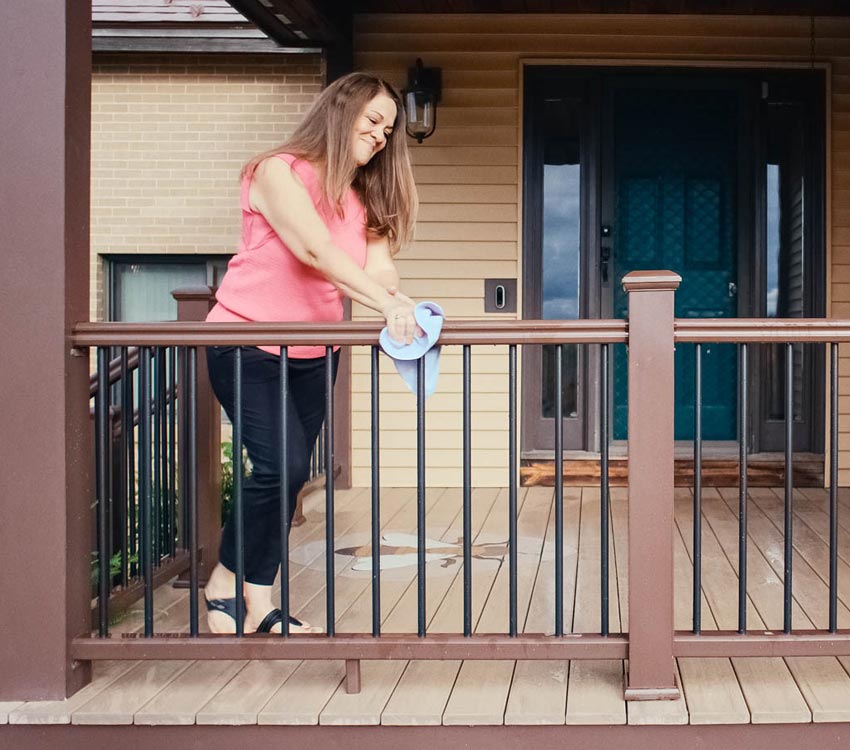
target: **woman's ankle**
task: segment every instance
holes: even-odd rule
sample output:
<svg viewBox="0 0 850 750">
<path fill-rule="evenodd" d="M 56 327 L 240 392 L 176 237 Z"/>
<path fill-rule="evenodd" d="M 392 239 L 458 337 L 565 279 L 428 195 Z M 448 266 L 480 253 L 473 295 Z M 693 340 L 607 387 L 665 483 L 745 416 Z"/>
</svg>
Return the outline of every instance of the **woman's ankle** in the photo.
<svg viewBox="0 0 850 750">
<path fill-rule="evenodd" d="M 272 600 L 272 586 L 251 583 L 246 581 L 244 588 L 246 603 L 250 610 L 266 612 L 274 608 Z"/>
<path fill-rule="evenodd" d="M 235 596 L 235 574 L 221 563 L 218 563 L 211 573 L 208 581 L 206 587 L 208 594 L 215 594 L 215 596 L 208 596 L 208 598 L 225 598 Z"/>
</svg>

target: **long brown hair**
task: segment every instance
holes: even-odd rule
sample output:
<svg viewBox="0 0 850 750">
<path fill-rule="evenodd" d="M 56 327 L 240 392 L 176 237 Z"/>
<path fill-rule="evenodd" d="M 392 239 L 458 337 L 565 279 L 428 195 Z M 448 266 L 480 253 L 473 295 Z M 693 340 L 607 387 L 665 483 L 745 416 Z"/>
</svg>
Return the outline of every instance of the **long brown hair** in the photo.
<svg viewBox="0 0 850 750">
<path fill-rule="evenodd" d="M 325 88 L 289 139 L 280 145 L 252 158 L 242 169 L 242 176 L 250 176 L 264 159 L 282 153 L 289 153 L 312 163 L 322 171 L 324 200 L 329 207 L 341 212 L 344 199 L 349 187 L 354 187 L 364 203 L 369 231 L 380 237 L 388 237 L 393 254 L 411 241 L 418 208 L 417 190 L 414 183 L 405 134 L 405 113 L 403 101 L 397 90 L 388 82 L 367 73 L 355 72 L 341 77 Z M 396 117 L 384 148 L 373 156 L 367 164 L 358 167 L 353 153 L 352 136 L 356 122 L 368 102 L 383 92 L 396 103 Z"/>
</svg>

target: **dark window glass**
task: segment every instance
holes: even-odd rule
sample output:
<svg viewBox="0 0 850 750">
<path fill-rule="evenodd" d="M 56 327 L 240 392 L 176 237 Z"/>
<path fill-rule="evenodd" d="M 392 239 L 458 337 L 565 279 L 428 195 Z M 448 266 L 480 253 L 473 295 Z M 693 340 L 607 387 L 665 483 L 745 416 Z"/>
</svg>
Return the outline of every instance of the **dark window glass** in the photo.
<svg viewBox="0 0 850 750">
<path fill-rule="evenodd" d="M 581 102 L 576 99 L 549 99 L 544 105 L 543 230 L 542 267 L 542 319 L 576 319 L 580 317 L 580 256 L 581 248 L 580 219 L 580 191 L 581 179 L 579 115 Z M 565 344 L 562 365 L 562 397 L 565 417 L 577 417 L 578 408 L 579 367 L 577 346 Z M 555 360 L 554 347 L 543 347 L 543 369 L 542 408 L 544 418 L 554 418 Z"/>
<path fill-rule="evenodd" d="M 170 292 L 182 286 L 199 286 L 217 283 L 226 269 L 227 257 L 213 259 L 201 258 L 169 263 L 161 258 L 148 258 L 130 261 L 112 261 L 110 300 L 111 300 L 109 318 L 114 321 L 137 322 L 174 321 L 177 317 L 177 305 Z"/>
<path fill-rule="evenodd" d="M 767 249 L 765 311 L 767 317 L 798 318 L 805 316 L 805 275 L 806 257 L 805 236 L 806 190 L 804 164 L 805 144 L 805 113 L 800 103 L 773 103 L 767 105 L 767 156 L 765 168 L 766 200 L 766 241 Z M 786 346 L 767 346 L 767 377 L 768 419 L 784 420 L 784 403 Z M 793 346 L 794 360 L 794 385 L 795 419 L 801 419 L 805 349 L 801 343 Z"/>
</svg>

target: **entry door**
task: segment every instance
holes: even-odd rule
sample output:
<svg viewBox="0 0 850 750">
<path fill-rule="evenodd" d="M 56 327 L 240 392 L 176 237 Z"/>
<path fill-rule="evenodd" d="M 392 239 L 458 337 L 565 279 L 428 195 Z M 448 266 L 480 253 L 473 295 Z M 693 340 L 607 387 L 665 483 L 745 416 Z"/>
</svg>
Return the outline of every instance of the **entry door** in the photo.
<svg viewBox="0 0 850 750">
<path fill-rule="evenodd" d="M 620 281 L 631 270 L 672 269 L 684 279 L 676 295 L 676 317 L 815 317 L 824 314 L 824 114 L 825 80 L 821 71 L 713 71 L 529 66 L 524 77 L 523 158 L 523 314 L 525 318 L 626 318 L 628 305 Z M 599 450 L 599 347 L 564 346 L 562 363 L 563 441 L 564 449 Z M 784 348 L 761 346 L 750 350 L 749 421 L 752 434 L 745 436 L 752 452 L 783 449 Z M 523 453 L 525 457 L 549 456 L 554 446 L 555 367 L 552 349 L 523 348 Z M 703 348 L 703 438 L 712 441 L 737 441 L 737 347 L 705 344 Z M 795 450 L 822 450 L 823 363 L 818 350 L 794 347 Z M 680 441 L 694 438 L 694 345 L 679 345 L 676 350 L 675 435 Z M 624 346 L 613 347 L 611 436 L 627 439 L 627 364 Z"/>
<path fill-rule="evenodd" d="M 739 306 L 739 267 L 738 198 L 743 158 L 739 146 L 742 96 L 739 88 L 684 79 L 656 79 L 611 79 L 605 99 L 606 131 L 602 157 L 607 179 L 603 179 L 603 258 L 610 254 L 612 275 L 610 291 L 614 317 L 627 318 L 628 300 L 620 281 L 630 271 L 669 269 L 683 277 L 674 302 L 677 318 L 710 318 L 737 317 Z M 734 345 L 703 346 L 703 438 L 710 440 L 736 440 L 736 381 L 737 355 Z M 694 345 L 678 345 L 675 354 L 675 439 L 693 439 L 694 411 Z M 626 348 L 618 345 L 614 354 L 613 439 L 627 439 L 628 392 Z"/>
</svg>

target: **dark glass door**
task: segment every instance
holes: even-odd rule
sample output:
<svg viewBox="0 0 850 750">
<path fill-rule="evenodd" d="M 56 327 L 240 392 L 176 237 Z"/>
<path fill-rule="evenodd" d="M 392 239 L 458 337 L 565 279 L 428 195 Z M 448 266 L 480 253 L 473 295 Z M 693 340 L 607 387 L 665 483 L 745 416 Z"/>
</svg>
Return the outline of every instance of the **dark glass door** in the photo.
<svg viewBox="0 0 850 750">
<path fill-rule="evenodd" d="M 608 234 L 613 265 L 613 317 L 627 317 L 628 299 L 620 281 L 632 270 L 673 270 L 683 278 L 676 296 L 676 317 L 707 318 L 737 317 L 739 308 L 738 221 L 739 172 L 743 160 L 739 154 L 740 87 L 703 82 L 700 86 L 687 79 L 633 79 L 611 80 L 606 101 L 610 137 L 602 157 L 610 156 L 610 179 L 603 187 L 612 219 Z M 733 345 L 703 346 L 703 437 L 708 440 L 736 440 L 736 351 Z M 692 439 L 694 419 L 694 346 L 682 345 L 676 347 L 675 439 Z M 614 361 L 613 438 L 627 438 L 627 364 L 625 347 L 616 347 Z"/>
<path fill-rule="evenodd" d="M 525 71 L 523 138 L 523 317 L 560 319 L 626 317 L 628 303 L 620 282 L 630 270 L 671 269 L 683 277 L 676 298 L 677 318 L 823 316 L 825 295 L 824 186 L 824 77 L 821 71 L 719 71 L 529 66 Z M 785 348 L 754 345 L 751 349 L 749 401 L 751 434 L 746 436 L 751 452 L 777 451 L 783 448 Z M 564 449 L 598 451 L 598 347 L 563 347 Z M 554 445 L 554 360 L 551 349 L 527 347 L 523 353 L 522 451 L 526 457 L 550 453 Z M 738 354 L 736 345 L 703 345 L 703 439 L 714 442 L 737 441 Z M 794 345 L 795 451 L 822 451 L 823 356 L 818 349 Z M 677 440 L 693 440 L 694 347 L 680 344 L 676 349 L 675 435 Z M 627 439 L 627 367 L 625 347 L 616 346 L 612 365 L 612 437 Z"/>
</svg>

